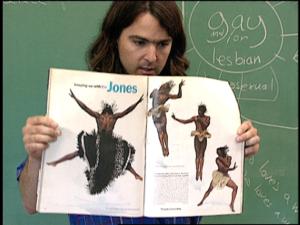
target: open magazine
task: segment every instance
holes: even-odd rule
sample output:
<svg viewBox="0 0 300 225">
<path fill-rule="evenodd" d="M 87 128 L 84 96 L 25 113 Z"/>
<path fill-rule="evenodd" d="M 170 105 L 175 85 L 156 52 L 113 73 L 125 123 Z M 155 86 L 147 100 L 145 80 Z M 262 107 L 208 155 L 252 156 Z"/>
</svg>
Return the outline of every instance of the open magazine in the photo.
<svg viewBox="0 0 300 225">
<path fill-rule="evenodd" d="M 243 175 L 244 145 L 235 141 L 236 132 L 241 122 L 239 108 L 233 92 L 227 82 L 208 78 L 185 76 L 149 76 L 127 75 L 60 69 L 51 68 L 49 74 L 47 114 L 59 124 L 63 134 L 43 153 L 39 177 L 37 211 L 51 213 L 69 213 L 137 217 L 141 216 L 158 217 L 236 214 L 242 212 L 243 189 Z"/>
</svg>

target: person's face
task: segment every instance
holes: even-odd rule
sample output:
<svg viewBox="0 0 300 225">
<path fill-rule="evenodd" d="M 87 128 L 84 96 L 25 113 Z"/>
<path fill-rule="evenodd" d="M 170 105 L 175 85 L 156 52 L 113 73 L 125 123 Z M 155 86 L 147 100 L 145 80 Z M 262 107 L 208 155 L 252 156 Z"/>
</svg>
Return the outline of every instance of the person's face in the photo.
<svg viewBox="0 0 300 225">
<path fill-rule="evenodd" d="M 203 108 L 199 108 L 198 111 L 198 115 L 204 115 L 204 109 Z"/>
<path fill-rule="evenodd" d="M 172 45 L 172 38 L 168 34 L 166 30 L 160 26 L 159 21 L 149 13 L 141 13 L 135 20 L 132 24 L 123 30 L 118 40 L 118 47 L 120 60 L 124 68 L 128 74 L 145 75 L 159 75 L 163 69 L 166 63 L 170 53 Z"/>
</svg>

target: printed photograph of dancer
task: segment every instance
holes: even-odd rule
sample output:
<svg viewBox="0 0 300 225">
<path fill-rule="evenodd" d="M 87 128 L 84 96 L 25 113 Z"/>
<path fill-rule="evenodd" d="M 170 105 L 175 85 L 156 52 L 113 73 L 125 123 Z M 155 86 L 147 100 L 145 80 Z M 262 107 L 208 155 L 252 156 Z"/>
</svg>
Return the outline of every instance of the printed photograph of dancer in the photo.
<svg viewBox="0 0 300 225">
<path fill-rule="evenodd" d="M 177 121 L 181 123 L 186 124 L 194 122 L 197 129 L 191 132 L 191 136 L 194 136 L 194 145 L 196 156 L 195 160 L 196 172 L 196 180 L 202 180 L 203 175 L 202 174 L 204 162 L 204 159 L 205 151 L 207 147 L 207 138 L 211 138 L 211 134 L 207 131 L 207 129 L 210 124 L 210 116 L 205 115 L 207 109 L 205 104 L 200 104 L 198 107 L 198 115 L 194 116 L 189 119 L 180 119 L 176 117 L 174 113 L 172 114 L 172 118 Z"/>
<path fill-rule="evenodd" d="M 88 168 L 85 173 L 88 181 L 88 185 L 90 193 L 93 194 L 99 193 L 106 189 L 112 181 L 119 176 L 125 173 L 125 169 L 129 171 L 133 174 L 135 178 L 142 181 L 143 179 L 133 168 L 131 164 L 133 161 L 135 152 L 135 148 L 125 140 L 118 136 L 115 136 L 113 132 L 117 120 L 132 112 L 143 99 L 143 95 L 132 105 L 122 112 L 115 113 L 116 105 L 112 104 L 104 103 L 102 107 L 102 112 L 100 113 L 92 110 L 76 97 L 70 89 L 70 95 L 83 110 L 91 116 L 95 118 L 97 125 L 97 133 L 94 129 L 91 135 L 83 131 L 81 131 L 77 137 L 78 145 L 78 150 L 68 154 L 55 161 L 49 162 L 46 164 L 53 166 L 65 161 L 73 159 L 78 156 L 88 162 Z"/>
<path fill-rule="evenodd" d="M 167 128 L 167 120 L 166 113 L 169 109 L 169 105 L 163 105 L 170 99 L 177 99 L 182 97 L 182 87 L 184 84 L 184 80 L 182 80 L 179 84 L 178 94 L 170 94 L 171 90 L 175 85 L 173 81 L 169 81 L 165 83 L 162 84 L 159 88 L 160 89 L 155 89 L 151 92 L 150 97 L 151 99 L 152 97 L 152 107 L 148 112 L 148 116 L 152 116 L 154 124 L 157 130 L 159 141 L 162 149 L 163 155 L 164 156 L 168 156 L 169 154 L 168 137 Z"/>
<path fill-rule="evenodd" d="M 228 173 L 228 171 L 236 170 L 237 166 L 234 162 L 234 167 L 230 168 L 232 157 L 227 154 L 228 150 L 229 152 L 228 146 L 225 145 L 225 146 L 217 148 L 217 153 L 218 157 L 216 159 L 216 163 L 218 167 L 218 169 L 212 172 L 212 180 L 208 189 L 205 193 L 202 199 L 198 205 L 196 206 L 199 206 L 203 204 L 204 200 L 208 197 L 212 190 L 216 187 L 220 189 L 224 188 L 226 186 L 230 187 L 232 190 L 232 195 L 230 204 L 230 208 L 234 213 L 234 203 L 237 193 L 238 187 L 234 181 L 231 178 Z"/>
</svg>

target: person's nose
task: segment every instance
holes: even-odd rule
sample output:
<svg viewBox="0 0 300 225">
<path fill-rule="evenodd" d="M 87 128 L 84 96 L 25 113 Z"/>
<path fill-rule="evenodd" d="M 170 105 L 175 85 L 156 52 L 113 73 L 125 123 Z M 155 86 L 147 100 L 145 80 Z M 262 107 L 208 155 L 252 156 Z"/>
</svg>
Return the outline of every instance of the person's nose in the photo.
<svg viewBox="0 0 300 225">
<path fill-rule="evenodd" d="M 148 62 L 155 62 L 157 59 L 157 52 L 156 45 L 154 44 L 150 44 L 147 49 L 146 51 L 145 58 Z"/>
</svg>

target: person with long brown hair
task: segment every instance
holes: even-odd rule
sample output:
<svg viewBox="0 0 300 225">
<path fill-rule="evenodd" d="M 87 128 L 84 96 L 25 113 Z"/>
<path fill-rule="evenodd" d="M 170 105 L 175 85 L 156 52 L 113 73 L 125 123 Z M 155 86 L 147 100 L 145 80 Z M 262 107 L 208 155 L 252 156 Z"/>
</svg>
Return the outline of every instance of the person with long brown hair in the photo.
<svg viewBox="0 0 300 225">
<path fill-rule="evenodd" d="M 108 11 L 103 21 L 99 36 L 91 47 L 88 54 L 87 61 L 91 71 L 144 75 L 150 76 L 159 75 L 168 75 L 185 76 L 189 63 L 185 56 L 186 46 L 186 38 L 180 11 L 175 1 L 114 1 Z M 23 128 L 23 138 L 25 150 L 28 156 L 24 163 L 18 167 L 19 183 L 23 203 L 28 213 L 36 213 L 37 189 L 39 170 L 41 163 L 41 156 L 43 151 L 47 150 L 49 143 L 54 141 L 60 136 L 61 132 L 57 123 L 47 116 L 32 116 L 28 118 Z M 193 224 L 198 223 L 201 217 L 149 218 L 126 218 L 80 215 L 69 215 L 70 224 L 86 224 L 85 221 L 90 221 L 90 224 L 147 223 L 156 223 L 167 224 L 165 223 Z M 237 135 L 237 142 L 246 142 L 245 155 L 247 156 L 252 155 L 257 153 L 259 149 L 259 137 L 256 130 L 250 121 L 246 121 L 238 128 Z"/>
</svg>

